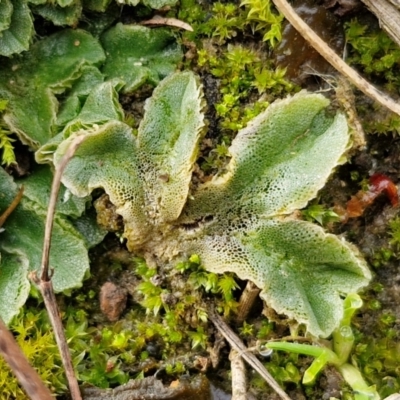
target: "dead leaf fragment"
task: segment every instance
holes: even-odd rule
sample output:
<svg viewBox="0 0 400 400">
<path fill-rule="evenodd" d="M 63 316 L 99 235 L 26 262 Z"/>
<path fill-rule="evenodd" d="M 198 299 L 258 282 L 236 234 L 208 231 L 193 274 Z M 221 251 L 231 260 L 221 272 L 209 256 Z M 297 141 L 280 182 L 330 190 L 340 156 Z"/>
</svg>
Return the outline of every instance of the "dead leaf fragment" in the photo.
<svg viewBox="0 0 400 400">
<path fill-rule="evenodd" d="M 167 18 L 159 16 L 155 16 L 151 19 L 146 21 L 143 21 L 139 24 L 144 25 L 155 25 L 170 26 L 193 32 L 193 28 L 188 24 L 180 20 L 173 18 Z"/>
</svg>

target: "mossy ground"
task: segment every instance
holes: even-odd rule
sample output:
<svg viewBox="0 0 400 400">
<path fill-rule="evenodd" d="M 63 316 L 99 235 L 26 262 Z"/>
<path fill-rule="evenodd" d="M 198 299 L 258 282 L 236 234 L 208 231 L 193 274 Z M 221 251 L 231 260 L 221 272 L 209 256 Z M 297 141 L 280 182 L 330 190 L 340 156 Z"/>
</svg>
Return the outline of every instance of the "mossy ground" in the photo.
<svg viewBox="0 0 400 400">
<path fill-rule="evenodd" d="M 244 285 L 229 275 L 217 276 L 203 271 L 196 257 L 170 271 L 152 269 L 126 252 L 116 233 L 108 235 L 105 241 L 92 252 L 92 277 L 85 282 L 82 289 L 59 297 L 70 345 L 80 381 L 103 387 L 110 387 L 125 383 L 128 379 L 156 373 L 168 381 L 187 373 L 209 373 L 215 383 L 228 391 L 230 383 L 229 349 L 220 345 L 220 337 L 207 318 L 207 311 L 212 304 L 231 321 L 231 325 L 250 348 L 258 339 L 265 340 L 289 335 L 290 331 L 286 320 L 275 315 L 258 300 L 250 316 L 242 326 L 236 326 L 234 320 L 239 294 Z M 399 117 L 375 107 L 370 100 L 355 92 L 358 113 L 367 135 L 366 149 L 354 151 L 347 164 L 339 168 L 311 206 L 303 213 L 306 218 L 314 218 L 335 234 L 342 234 L 361 248 L 375 274 L 374 281 L 363 294 L 364 306 L 353 320 L 356 342 L 352 358 L 369 382 L 376 385 L 382 397 L 400 390 L 400 277 L 397 266 L 400 258 L 400 232 L 399 211 L 382 195 L 362 216 L 343 223 L 334 218 L 333 209 L 337 206 L 345 207 L 350 197 L 360 190 L 371 173 L 378 172 L 385 174 L 396 183 L 400 177 L 399 158 L 400 154 Z M 192 24 L 195 31 L 182 34 L 182 43 L 186 50 L 185 66 L 197 71 L 202 79 L 207 103 L 208 133 L 203 142 L 194 183 L 205 180 L 225 166 L 228 146 L 237 131 L 275 99 L 304 88 L 328 88 L 324 80 L 315 75 L 299 80 L 286 78 L 284 67 L 276 65 L 274 50 L 283 30 L 281 18 L 266 1 L 246 1 L 240 8 L 238 3 L 183 0 L 179 10 L 173 9 L 167 14 Z M 394 94 L 399 92 L 398 64 L 400 51 L 373 22 L 368 29 L 362 24 L 375 19 L 364 9 L 342 19 L 348 42 L 349 62 L 361 70 L 371 82 Z M 293 399 L 354 399 L 353 395 L 335 369 L 327 368 L 312 387 L 301 385 L 302 375 L 311 362 L 311 358 L 275 352 L 264 364 Z M 36 311 L 44 305 L 33 297 L 10 326 L 28 352 L 46 355 L 45 360 L 31 358 L 54 391 L 61 394 L 66 390 L 60 362 L 44 313 Z M 100 287 L 106 281 L 112 281 L 121 286 L 129 293 L 127 307 L 117 322 L 109 322 L 100 312 L 99 297 Z M 141 106 L 152 90 L 147 87 L 133 97 L 121 99 L 134 127 L 142 113 Z M 250 388 L 258 399 L 275 399 L 274 395 L 257 374 L 249 371 Z M 4 366 L 0 366 L 0 386 L 9 388 L 5 398 L 24 398 Z M 128 11 L 124 17 L 129 22 L 131 17 Z M 336 98 L 332 89 L 327 95 Z"/>
</svg>

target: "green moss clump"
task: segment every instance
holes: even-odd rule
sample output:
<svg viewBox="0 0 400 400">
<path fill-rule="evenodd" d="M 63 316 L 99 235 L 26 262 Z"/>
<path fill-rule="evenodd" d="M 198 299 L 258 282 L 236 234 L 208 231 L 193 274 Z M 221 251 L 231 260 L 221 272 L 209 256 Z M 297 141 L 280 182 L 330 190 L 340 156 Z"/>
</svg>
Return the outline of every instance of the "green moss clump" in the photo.
<svg viewBox="0 0 400 400">
<path fill-rule="evenodd" d="M 287 354 L 279 352 L 274 352 L 269 360 L 265 364 L 266 369 L 268 370 L 281 387 L 285 387 L 288 385 L 298 387 L 301 385 L 302 375 L 301 366 L 308 357 L 299 356 L 298 354 L 290 353 Z M 262 377 L 260 377 L 257 372 L 252 372 L 252 375 L 249 384 L 255 393 L 271 393 L 271 389 Z"/>
<path fill-rule="evenodd" d="M 93 304 L 93 299 L 98 295 L 92 290 L 86 293 L 76 292 L 62 312 L 62 318 L 78 381 L 91 384 L 101 388 L 112 387 L 126 383 L 130 379 L 145 376 L 147 371 L 164 370 L 168 375 L 179 376 L 188 368 L 194 367 L 189 355 L 207 348 L 210 336 L 206 306 L 207 293 L 214 293 L 218 310 L 228 316 L 236 309 L 237 305 L 233 292 L 239 287 L 231 274 L 218 275 L 204 271 L 201 267 L 199 257 L 194 255 L 187 261 L 179 264 L 172 272 L 171 277 L 161 284 L 157 282 L 157 270 L 148 267 L 142 259 L 135 259 L 135 274 L 140 280 L 136 290 L 142 294 L 140 304 L 135 304 L 124 319 L 117 322 L 104 324 L 88 321 L 87 311 L 94 312 L 84 304 Z M 45 383 L 54 394 L 62 394 L 68 391 L 62 364 L 46 311 L 25 307 L 10 325 L 10 329 L 16 336 L 18 342 L 30 362 L 38 371 Z M 28 399 L 4 361 L 0 359 L 0 382 L 4 399 Z"/>
<path fill-rule="evenodd" d="M 349 55 L 346 61 L 355 66 L 372 82 L 376 85 L 384 88 L 384 90 L 397 95 L 400 87 L 400 50 L 397 44 L 383 31 L 378 26 L 372 27 L 361 23 L 356 19 L 354 19 L 345 24 L 346 40 L 349 46 Z M 379 107 L 372 111 L 369 106 L 359 105 L 358 110 L 363 119 L 363 126 L 366 133 L 383 134 L 385 135 L 389 133 L 397 136 L 400 132 L 400 116 Z"/>
<path fill-rule="evenodd" d="M 226 50 L 220 53 L 215 49 L 214 56 L 208 48 L 199 49 L 198 54 L 198 65 L 218 80 L 220 100 L 215 103 L 215 112 L 220 133 L 219 140 L 214 149 L 206 156 L 201 168 L 207 173 L 222 169 L 227 160 L 228 148 L 233 138 L 239 130 L 245 127 L 247 123 L 267 108 L 270 100 L 277 96 L 283 96 L 296 90 L 295 86 L 285 79 L 285 69 L 274 68 L 272 62 L 265 59 L 265 54 L 260 51 L 239 45 L 232 45 L 228 44 Z"/>
<path fill-rule="evenodd" d="M 222 100 L 215 105 L 217 117 L 221 118 L 220 126 L 223 135 L 231 137 L 268 106 L 268 101 L 257 101 L 246 104 L 245 101 L 254 94 L 262 95 L 268 92 L 269 95 L 283 95 L 293 91 L 294 86 L 284 78 L 285 70 L 280 68 L 275 69 L 271 63 L 264 59 L 261 52 L 238 45 L 228 45 L 225 53 L 218 55 L 210 55 L 209 51 L 205 49 L 198 51 L 198 64 L 206 69 L 215 77 L 219 79 Z"/>
<path fill-rule="evenodd" d="M 295 86 L 285 79 L 286 69 L 274 66 L 267 53 L 281 40 L 281 28 L 283 16 L 275 11 L 273 4 L 270 0 L 245 0 L 239 4 L 231 2 L 214 2 L 208 9 L 199 6 L 195 0 L 183 0 L 177 17 L 193 26 L 193 32 L 187 32 L 183 34 L 185 44 L 192 43 L 189 52 L 194 54 L 185 62 L 192 68 L 200 69 L 216 78 L 220 98 L 215 101 L 215 115 L 219 133 L 217 142 L 209 154 L 205 155 L 200 167 L 205 173 L 210 174 L 223 169 L 227 161 L 227 150 L 233 137 L 251 120 L 267 108 L 270 101 L 279 96 L 283 96 L 296 90 Z M 253 38 L 256 31 L 262 35 L 261 40 L 264 44 L 255 46 L 253 41 L 244 46 L 234 44 L 236 38 L 243 34 Z M 198 52 L 193 53 L 193 42 Z"/>
<path fill-rule="evenodd" d="M 74 336 L 72 332 L 80 325 L 84 326 L 85 335 L 80 336 L 80 340 L 71 342 L 71 350 L 73 354 L 84 354 L 84 362 L 80 362 L 76 365 L 79 380 L 104 388 L 125 383 L 129 379 L 146 376 L 149 371 L 164 370 L 169 375 L 179 376 L 188 368 L 194 367 L 190 358 L 193 352 L 204 350 L 209 343 L 210 336 L 206 306 L 206 293 L 215 293 L 217 309 L 226 315 L 231 314 L 238 306 L 233 294 L 238 285 L 230 274 L 218 275 L 204 271 L 201 267 L 199 257 L 194 254 L 190 259 L 177 265 L 169 275 L 161 278 L 156 269 L 148 267 L 142 259 L 135 258 L 134 273 L 140 280 L 135 290 L 139 294 L 140 304 L 133 305 L 123 320 L 102 326 L 89 326 L 84 312 L 79 313 L 79 320 L 70 316 L 74 314 L 72 308 L 65 313 L 68 314 L 67 330 L 70 325 L 68 337 Z"/>
<path fill-rule="evenodd" d="M 396 44 L 390 39 L 386 33 L 379 29 L 371 29 L 366 25 L 360 24 L 356 18 L 345 25 L 346 38 L 347 42 L 350 46 L 350 54 L 348 60 L 351 64 L 361 67 L 367 76 L 383 82 L 386 89 L 392 91 L 398 88 L 400 81 L 399 74 L 400 50 Z"/>
<path fill-rule="evenodd" d="M 194 27 L 194 33 L 189 32 L 184 35 L 189 40 L 197 40 L 205 36 L 212 39 L 219 44 L 223 44 L 227 40 L 234 38 L 239 34 L 248 31 L 262 33 L 262 41 L 269 42 L 272 47 L 282 39 L 281 26 L 284 16 L 274 11 L 271 0 L 246 0 L 242 1 L 239 7 L 236 3 L 226 2 L 213 2 L 208 11 L 201 6 L 194 0 L 182 0 L 178 17 Z"/>
<path fill-rule="evenodd" d="M 400 50 L 397 44 L 382 30 L 377 25 L 373 27 L 370 25 L 360 23 L 356 18 L 345 24 L 346 40 L 349 46 L 349 55 L 346 61 L 355 66 L 372 82 L 376 85 L 381 86 L 387 91 L 397 94 L 400 87 Z M 357 108 L 363 117 L 363 125 L 366 133 L 381 134 L 389 134 L 398 135 L 400 132 L 400 116 L 381 108 L 372 110 L 364 105 Z"/>
<path fill-rule="evenodd" d="M 383 314 L 374 330 L 375 334 L 374 337 L 360 334 L 357 340 L 357 344 L 354 351 L 353 358 L 361 370 L 364 377 L 372 384 L 376 384 L 378 393 L 384 398 L 400 391 L 400 347 L 397 338 L 392 336 L 396 334 L 393 328 L 395 318 L 391 315 Z"/>
<path fill-rule="evenodd" d="M 66 381 L 59 352 L 45 310 L 40 311 L 29 309 L 22 309 L 19 315 L 13 319 L 13 320 L 8 328 L 15 334 L 17 342 L 30 363 L 38 372 L 44 382 L 54 394 L 60 394 L 67 391 Z M 0 376 L 1 398 L 5 400 L 12 399 L 29 400 L 29 398 L 19 385 L 17 380 L 3 358 L 0 358 Z"/>
<path fill-rule="evenodd" d="M 382 241 L 384 238 L 386 241 L 385 245 L 379 249 L 375 251 L 370 260 L 371 264 L 376 268 L 383 267 L 392 261 L 400 259 L 400 217 L 398 216 L 389 221 L 388 226 L 385 237 L 382 237 Z"/>
<path fill-rule="evenodd" d="M 263 35 L 262 41 L 268 41 L 273 48 L 277 42 L 281 41 L 282 37 L 281 28 L 281 24 L 284 18 L 282 14 L 273 11 L 273 3 L 269 0 L 243 0 L 240 6 L 245 6 L 247 13 L 246 20 L 251 26 L 253 31 L 261 31 Z"/>
</svg>

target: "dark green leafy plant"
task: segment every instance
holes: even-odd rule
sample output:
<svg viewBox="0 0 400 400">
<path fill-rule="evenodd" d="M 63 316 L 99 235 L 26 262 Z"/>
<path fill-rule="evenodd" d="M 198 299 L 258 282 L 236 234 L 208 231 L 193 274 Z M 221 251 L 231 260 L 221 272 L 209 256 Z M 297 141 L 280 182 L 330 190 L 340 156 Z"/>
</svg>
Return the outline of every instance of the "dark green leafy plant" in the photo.
<svg viewBox="0 0 400 400">
<path fill-rule="evenodd" d="M 48 195 L 42 188 L 49 188 L 51 183 L 51 174 L 48 168 L 43 168 L 34 175 L 24 180 L 25 194 L 21 203 L 9 218 L 1 235 L 0 249 L 1 254 L 0 297 L 0 315 L 7 324 L 26 300 L 29 292 L 30 283 L 28 279 L 29 271 L 40 269 L 44 230 L 44 223 L 47 209 Z M 50 262 L 55 269 L 53 280 L 55 290 L 60 291 L 79 286 L 89 268 L 88 248 L 103 238 L 104 232 L 96 235 L 92 234 L 99 231 L 96 225 L 82 218 L 81 224 L 74 226 L 69 217 L 79 217 L 84 210 L 87 199 L 80 199 L 70 195 L 68 200 L 64 197 L 65 203 L 61 198 L 59 202 L 59 210 L 56 216 L 53 233 L 53 249 Z M 0 210 L 6 209 L 18 192 L 18 186 L 4 170 L 0 168 Z M 65 187 L 62 195 L 66 194 Z"/>
<path fill-rule="evenodd" d="M 35 150 L 42 145 L 38 158 L 47 160 L 63 137 L 85 128 L 111 120 L 124 120 L 124 115 L 118 100 L 118 90 L 136 86 L 146 81 L 154 84 L 172 71 L 181 54 L 173 35 L 162 29 L 153 34 L 148 28 L 133 29 L 119 25 L 104 34 L 105 48 L 110 40 L 113 44 L 113 50 L 119 49 L 113 38 L 115 35 L 144 44 L 139 55 L 122 46 L 119 50 L 128 57 L 141 58 L 142 65 L 128 68 L 130 72 L 104 82 L 108 69 L 120 72 L 115 65 L 120 61 L 111 53 L 108 59 L 99 41 L 84 30 L 63 30 L 35 43 L 28 52 L 8 60 L 4 58 L 0 68 L 0 98 L 5 99 L 2 103 L 2 148 L 8 151 L 2 155 L 10 161 L 10 141 L 7 131 L 14 132 L 21 141 Z M 2 258 L 0 280 L 0 313 L 5 322 L 9 322 L 26 300 L 29 290 L 28 272 L 39 268 L 44 230 L 44 224 L 52 175 L 49 168 L 35 168 L 29 178 L 15 182 L 4 170 L 0 169 L 0 187 L 3 194 L 0 198 L 0 210 L 7 209 L 22 183 L 25 187 L 24 199 L 5 224 L 0 243 Z M 79 199 L 63 188 L 60 195 L 54 227 L 50 265 L 55 268 L 53 283 L 56 291 L 62 291 L 80 285 L 89 268 L 88 248 L 101 241 L 105 233 L 100 231 L 94 222 L 83 214 L 90 197 Z M 157 55 L 163 48 L 166 52 L 157 60 Z M 99 69 L 106 60 L 103 73 Z"/>
<path fill-rule="evenodd" d="M 19 53 L 28 49 L 34 31 L 32 17 L 26 0 L 5 0 L 0 3 L 0 55 L 5 56 L 11 56 L 12 54 Z"/>
<path fill-rule="evenodd" d="M 96 39 L 84 31 L 65 30 L 48 37 L 32 46 L 30 51 L 17 58 L 3 61 L 0 67 L 0 73 L 2 77 L 0 84 L 0 96 L 9 101 L 4 114 L 4 120 L 11 131 L 16 132 L 22 142 L 35 149 L 40 145 L 45 143 L 54 136 L 55 119 L 58 106 L 56 95 L 62 94 L 73 82 L 81 76 L 83 65 L 100 65 L 105 59 L 104 51 Z M 57 53 L 52 51 L 57 45 Z M 28 108 L 30 113 L 25 113 Z"/>
<path fill-rule="evenodd" d="M 82 18 L 82 14 L 84 10 L 89 12 L 105 12 L 112 4 L 135 6 L 139 4 L 140 0 L 119 0 L 114 3 L 112 0 L 58 0 L 54 1 L 42 0 L 3 0 L 0 4 L 0 56 L 11 56 L 22 52 L 28 50 L 30 45 L 33 40 L 34 30 L 34 17 L 38 15 L 58 26 L 67 26 L 75 28 Z M 176 4 L 178 0 L 141 0 L 145 6 L 155 9 L 159 9 L 168 6 L 172 6 Z"/>
</svg>

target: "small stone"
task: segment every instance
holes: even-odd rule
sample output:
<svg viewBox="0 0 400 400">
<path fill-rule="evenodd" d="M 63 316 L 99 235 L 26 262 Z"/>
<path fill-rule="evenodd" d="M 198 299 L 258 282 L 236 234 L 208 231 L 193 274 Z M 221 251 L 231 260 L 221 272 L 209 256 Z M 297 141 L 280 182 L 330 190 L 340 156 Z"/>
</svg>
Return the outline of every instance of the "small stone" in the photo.
<svg viewBox="0 0 400 400">
<path fill-rule="evenodd" d="M 109 321 L 118 321 L 119 317 L 124 310 L 126 306 L 127 298 L 127 291 L 123 288 L 122 288 L 111 282 L 107 282 L 103 284 L 100 293 L 100 307 L 103 314 L 107 317 Z"/>
</svg>

